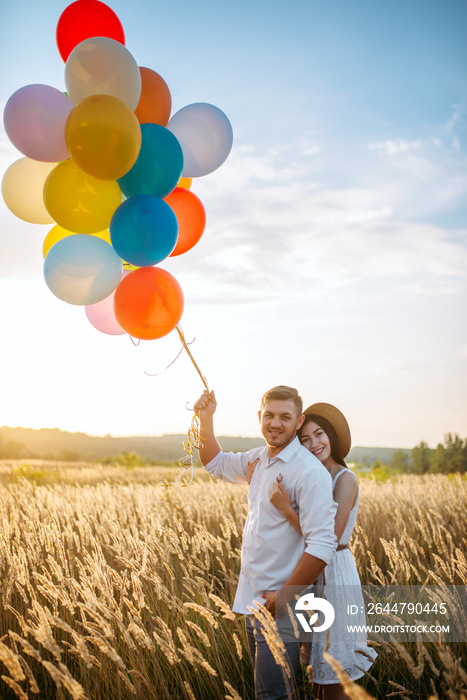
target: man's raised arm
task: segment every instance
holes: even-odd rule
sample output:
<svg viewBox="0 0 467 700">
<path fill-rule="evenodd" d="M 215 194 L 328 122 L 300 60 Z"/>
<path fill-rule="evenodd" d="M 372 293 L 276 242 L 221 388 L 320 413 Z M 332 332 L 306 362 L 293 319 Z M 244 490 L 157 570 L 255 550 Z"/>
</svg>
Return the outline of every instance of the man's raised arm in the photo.
<svg viewBox="0 0 467 700">
<path fill-rule="evenodd" d="M 205 390 L 194 406 L 194 410 L 198 412 L 200 424 L 200 438 L 199 457 L 203 467 L 207 464 L 222 450 L 216 438 L 214 432 L 213 417 L 216 410 L 217 404 L 215 397 L 214 392 Z"/>
</svg>

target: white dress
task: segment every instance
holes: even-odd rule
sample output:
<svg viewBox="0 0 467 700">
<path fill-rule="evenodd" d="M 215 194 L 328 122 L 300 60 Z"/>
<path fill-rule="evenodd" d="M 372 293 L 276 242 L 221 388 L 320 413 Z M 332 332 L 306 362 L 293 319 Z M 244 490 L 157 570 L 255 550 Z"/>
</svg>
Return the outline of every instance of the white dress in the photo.
<svg viewBox="0 0 467 700">
<path fill-rule="evenodd" d="M 332 559 L 318 579 L 316 586 L 316 595 L 327 599 L 333 605 L 335 612 L 335 621 L 327 632 L 313 634 L 310 662 L 313 668 L 313 682 L 322 685 L 339 683 L 338 677 L 324 658 L 323 654 L 328 636 L 330 644 L 326 651 L 338 661 L 348 676 L 353 680 L 361 678 L 377 657 L 375 650 L 367 646 L 366 633 L 349 631 L 346 625 L 367 625 L 360 579 L 351 551 L 347 548 L 335 552 Z M 348 544 L 356 521 L 359 503 L 359 492 L 356 502 L 351 511 L 339 544 Z M 348 605 L 354 605 L 359 611 L 350 618 L 346 613 Z M 333 493 L 337 480 L 341 474 L 350 470 L 344 468 L 334 476 L 332 484 Z"/>
</svg>

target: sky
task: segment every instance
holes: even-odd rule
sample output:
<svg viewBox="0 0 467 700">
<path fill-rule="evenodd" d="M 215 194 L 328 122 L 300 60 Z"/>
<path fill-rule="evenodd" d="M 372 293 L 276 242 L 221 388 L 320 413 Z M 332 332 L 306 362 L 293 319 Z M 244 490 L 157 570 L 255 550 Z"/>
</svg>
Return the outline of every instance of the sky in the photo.
<svg viewBox="0 0 467 700">
<path fill-rule="evenodd" d="M 162 74 L 172 93 L 173 112 L 192 102 L 209 102 L 223 110 L 232 124 L 235 144 L 227 161 L 217 171 L 194 181 L 192 188 L 206 206 L 207 228 L 199 244 L 186 254 L 160 264 L 175 276 L 184 290 L 185 308 L 181 324 L 196 361 L 217 397 L 216 431 L 220 435 L 260 435 L 257 414 L 262 393 L 278 383 L 298 387 L 306 405 L 322 400 L 338 406 L 349 420 L 353 445 L 411 447 L 423 440 L 433 447 L 449 432 L 467 437 L 467 159 L 466 155 L 467 47 L 467 5 L 464 0 L 393 0 L 387 3 L 365 0 L 213 1 L 165 3 L 109 1 L 124 27 L 127 47 L 138 63 Z M 106 336 L 89 325 L 83 308 L 60 301 L 48 290 L 43 277 L 42 241 L 52 225 L 30 225 L 15 217 L 1 201 L 0 210 L 1 425 L 81 431 L 94 435 L 157 435 L 186 432 L 192 415 L 190 408 L 205 386 L 185 353 L 172 364 L 181 347 L 177 333 L 135 345 L 128 336 Z M 2 109 L 13 91 L 31 83 L 43 83 L 65 90 L 64 65 L 55 44 L 56 23 L 68 3 L 52 0 L 39 4 L 18 0 L 0 9 L 0 101 Z M 0 131 L 0 173 L 22 156 Z"/>
</svg>

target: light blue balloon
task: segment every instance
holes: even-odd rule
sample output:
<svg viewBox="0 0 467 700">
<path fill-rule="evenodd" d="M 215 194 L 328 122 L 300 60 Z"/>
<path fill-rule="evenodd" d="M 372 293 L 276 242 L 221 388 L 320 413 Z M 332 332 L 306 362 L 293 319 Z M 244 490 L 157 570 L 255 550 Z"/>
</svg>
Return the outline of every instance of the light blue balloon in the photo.
<svg viewBox="0 0 467 700">
<path fill-rule="evenodd" d="M 224 112 L 215 106 L 208 103 L 193 103 L 182 108 L 171 117 L 167 127 L 176 137 L 180 144 L 182 149 L 184 161 L 182 176 L 192 178 L 202 177 L 216 170 L 227 158 L 232 148 L 233 142 L 233 132 L 231 124 Z"/>
<path fill-rule="evenodd" d="M 104 239 L 88 234 L 76 234 L 64 238 L 56 243 L 49 251 L 44 262 L 44 276 L 47 285 L 54 295 L 65 302 L 76 305 L 89 305 L 99 302 L 111 294 L 117 287 L 121 279 L 123 271 L 123 265 L 122 261 L 112 247 Z"/>
<path fill-rule="evenodd" d="M 128 198 L 136 195 L 149 194 L 164 198 L 175 188 L 180 179 L 183 167 L 183 155 L 181 147 L 177 139 L 171 131 L 157 124 L 149 123 L 141 125 L 142 143 L 138 158 L 133 166 L 118 182 L 123 193 Z"/>
<path fill-rule="evenodd" d="M 163 200 L 153 195 L 139 195 L 128 198 L 116 209 L 110 223 L 110 230 L 112 245 L 114 249 L 123 260 L 139 267 L 153 266 L 168 257 L 174 249 L 178 239 L 178 220 L 172 208 Z"/>
</svg>

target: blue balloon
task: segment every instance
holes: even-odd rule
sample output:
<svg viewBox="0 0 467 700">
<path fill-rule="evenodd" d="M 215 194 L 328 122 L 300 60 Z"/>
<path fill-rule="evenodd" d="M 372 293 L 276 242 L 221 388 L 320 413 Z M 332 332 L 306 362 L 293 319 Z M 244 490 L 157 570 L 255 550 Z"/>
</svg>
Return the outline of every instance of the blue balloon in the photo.
<svg viewBox="0 0 467 700">
<path fill-rule="evenodd" d="M 122 177 L 117 180 L 123 193 L 126 197 L 144 194 L 151 194 L 163 198 L 173 191 L 180 179 L 183 168 L 183 154 L 182 149 L 177 139 L 172 132 L 160 125 L 151 123 L 141 124 L 142 143 L 140 153 L 133 167 Z"/>
<path fill-rule="evenodd" d="M 139 267 L 153 266 L 168 257 L 174 249 L 178 239 L 178 220 L 173 210 L 165 201 L 154 195 L 136 195 L 125 200 L 116 210 L 111 220 L 110 229 L 112 245 L 117 254 L 124 260 Z"/>
<path fill-rule="evenodd" d="M 44 262 L 44 273 L 46 284 L 55 296 L 66 302 L 76 305 L 91 305 L 103 300 L 115 290 L 121 279 L 123 271 L 123 265 L 122 261 L 109 243 L 98 237 L 88 234 L 76 234 L 64 238 L 57 242 L 49 251 Z"/>
</svg>

